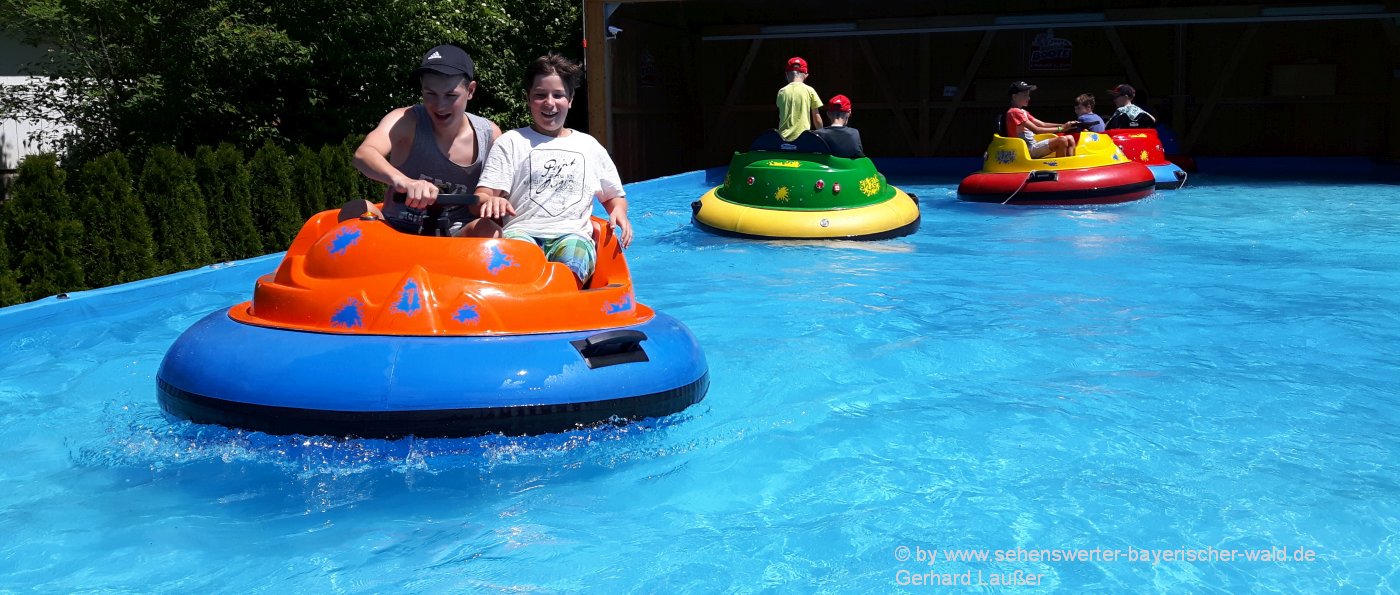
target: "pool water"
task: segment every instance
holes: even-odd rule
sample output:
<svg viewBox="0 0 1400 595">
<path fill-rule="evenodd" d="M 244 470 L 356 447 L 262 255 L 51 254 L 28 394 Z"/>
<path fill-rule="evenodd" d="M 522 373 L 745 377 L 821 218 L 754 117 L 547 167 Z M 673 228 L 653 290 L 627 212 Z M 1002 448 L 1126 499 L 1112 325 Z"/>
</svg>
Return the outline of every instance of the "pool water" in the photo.
<svg viewBox="0 0 1400 595">
<path fill-rule="evenodd" d="M 938 591 L 1076 592 L 1397 591 L 1400 580 L 1400 186 L 1386 183 L 1288 182 L 1196 175 L 1187 188 L 1135 203 L 1092 208 L 1017 208 L 957 202 L 956 179 L 891 177 L 921 200 L 922 228 L 913 236 L 873 243 L 758 242 L 710 236 L 691 226 L 689 205 L 718 176 L 712 171 L 629 185 L 636 240 L 628 252 L 639 300 L 685 321 L 705 348 L 713 382 L 705 401 L 669 419 L 541 437 L 381 441 L 269 436 L 167 419 L 156 405 L 154 376 L 164 351 L 181 331 L 207 313 L 248 298 L 254 278 L 276 267 L 275 256 L 0 311 L 0 401 L 0 590 L 179 592 L 885 592 L 932 581 Z M 1048 550 L 1098 550 L 1097 558 L 1068 560 Z"/>
</svg>

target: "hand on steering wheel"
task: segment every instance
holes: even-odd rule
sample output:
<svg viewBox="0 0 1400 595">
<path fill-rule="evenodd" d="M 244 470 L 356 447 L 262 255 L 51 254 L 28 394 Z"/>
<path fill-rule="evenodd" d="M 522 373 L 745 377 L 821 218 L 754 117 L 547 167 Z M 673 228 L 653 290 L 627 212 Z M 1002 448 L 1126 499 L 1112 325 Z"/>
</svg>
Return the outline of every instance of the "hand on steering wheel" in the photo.
<svg viewBox="0 0 1400 595">
<path fill-rule="evenodd" d="M 395 192 L 405 194 L 404 206 L 416 209 L 424 209 L 433 204 L 436 200 L 439 191 L 436 185 L 425 180 L 406 180 L 395 183 L 394 188 Z"/>
</svg>

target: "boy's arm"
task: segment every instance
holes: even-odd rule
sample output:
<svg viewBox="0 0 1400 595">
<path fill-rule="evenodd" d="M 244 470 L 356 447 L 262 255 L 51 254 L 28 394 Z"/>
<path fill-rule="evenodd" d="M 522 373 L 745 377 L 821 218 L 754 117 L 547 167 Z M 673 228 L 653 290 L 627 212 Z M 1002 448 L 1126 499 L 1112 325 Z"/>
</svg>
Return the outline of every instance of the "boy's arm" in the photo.
<svg viewBox="0 0 1400 595">
<path fill-rule="evenodd" d="M 518 136 L 508 136 L 495 142 L 484 162 L 477 187 L 474 193 L 477 197 L 476 213 L 482 218 L 498 218 L 517 214 L 509 199 L 509 188 L 513 188 L 512 179 L 516 173 L 512 164 L 513 153 L 512 141 Z M 493 132 L 500 130 L 493 125 Z"/>
<path fill-rule="evenodd" d="M 405 205 L 412 208 L 423 208 L 435 201 L 439 189 L 429 181 L 408 178 L 388 161 L 393 145 L 393 139 L 411 133 L 413 124 L 404 117 L 409 108 L 399 108 L 388 113 L 374 130 L 367 134 L 365 139 L 356 150 L 354 156 L 354 165 L 365 176 L 388 185 L 392 188 L 393 192 L 406 194 Z"/>
<path fill-rule="evenodd" d="M 633 236 L 632 228 L 627 214 L 628 204 L 620 177 L 614 164 L 604 149 L 600 145 L 597 150 L 600 155 L 601 170 L 599 174 L 600 190 L 595 194 L 595 198 L 601 203 L 609 215 L 610 224 L 616 226 L 619 230 L 619 242 L 623 248 L 629 246 Z"/>
<path fill-rule="evenodd" d="M 598 197 L 600 202 L 608 213 L 611 224 L 619 227 L 619 242 L 624 249 L 629 246 L 633 236 L 631 225 L 627 214 L 628 204 L 625 195 L 604 200 L 600 191 Z"/>
<path fill-rule="evenodd" d="M 1031 131 L 1037 133 L 1057 133 L 1065 131 L 1066 128 L 1072 125 L 1070 121 L 1062 124 L 1051 125 L 1039 120 L 1031 115 L 1024 124 Z"/>
<path fill-rule="evenodd" d="M 483 218 L 500 218 L 509 215 L 515 215 L 516 213 L 508 198 L 508 194 L 506 191 L 479 185 L 475 191 L 478 202 L 475 208 L 479 216 Z"/>
</svg>

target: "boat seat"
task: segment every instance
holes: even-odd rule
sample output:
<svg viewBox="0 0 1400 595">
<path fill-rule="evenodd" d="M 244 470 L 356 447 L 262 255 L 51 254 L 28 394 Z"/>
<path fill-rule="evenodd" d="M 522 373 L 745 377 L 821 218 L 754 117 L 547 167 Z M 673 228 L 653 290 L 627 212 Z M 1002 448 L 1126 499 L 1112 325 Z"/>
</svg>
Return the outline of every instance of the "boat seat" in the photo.
<svg viewBox="0 0 1400 595">
<path fill-rule="evenodd" d="M 810 131 L 805 131 L 791 141 L 784 141 L 776 129 L 770 129 L 759 135 L 750 145 L 750 151 L 771 151 L 817 153 L 830 154 L 830 148 L 825 140 Z"/>
</svg>

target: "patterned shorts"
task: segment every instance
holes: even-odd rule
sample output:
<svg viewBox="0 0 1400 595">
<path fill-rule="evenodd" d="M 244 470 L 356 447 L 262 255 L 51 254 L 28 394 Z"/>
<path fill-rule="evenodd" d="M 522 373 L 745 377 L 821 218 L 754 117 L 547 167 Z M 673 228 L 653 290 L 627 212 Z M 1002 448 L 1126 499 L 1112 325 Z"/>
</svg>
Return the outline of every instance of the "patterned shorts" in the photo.
<svg viewBox="0 0 1400 595">
<path fill-rule="evenodd" d="M 572 271 L 582 284 L 586 284 L 593 274 L 596 264 L 596 252 L 592 240 L 578 234 L 566 234 L 552 238 L 538 238 L 517 230 L 506 230 L 503 234 L 503 238 L 527 241 L 536 244 L 545 252 L 547 261 L 563 263 Z"/>
</svg>

